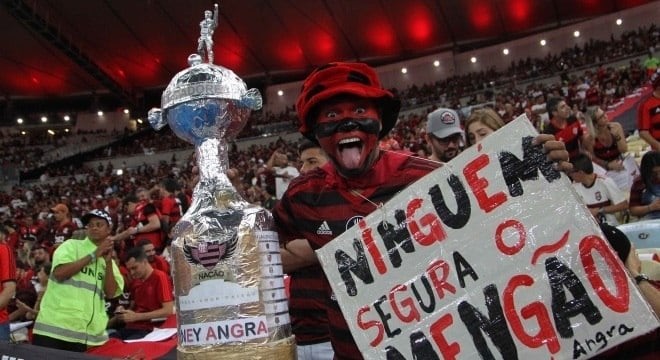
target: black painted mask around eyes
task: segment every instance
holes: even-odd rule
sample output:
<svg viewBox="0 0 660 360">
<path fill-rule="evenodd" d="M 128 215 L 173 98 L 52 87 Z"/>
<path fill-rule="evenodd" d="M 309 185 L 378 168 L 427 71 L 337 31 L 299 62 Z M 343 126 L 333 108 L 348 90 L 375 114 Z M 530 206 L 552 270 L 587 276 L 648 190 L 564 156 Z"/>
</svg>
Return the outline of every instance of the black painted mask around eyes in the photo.
<svg viewBox="0 0 660 360">
<path fill-rule="evenodd" d="M 337 121 L 320 123 L 316 125 L 315 132 L 318 138 L 331 136 L 339 132 L 360 131 L 371 134 L 378 134 L 380 131 L 380 121 L 376 119 L 362 118 L 345 118 Z"/>
</svg>

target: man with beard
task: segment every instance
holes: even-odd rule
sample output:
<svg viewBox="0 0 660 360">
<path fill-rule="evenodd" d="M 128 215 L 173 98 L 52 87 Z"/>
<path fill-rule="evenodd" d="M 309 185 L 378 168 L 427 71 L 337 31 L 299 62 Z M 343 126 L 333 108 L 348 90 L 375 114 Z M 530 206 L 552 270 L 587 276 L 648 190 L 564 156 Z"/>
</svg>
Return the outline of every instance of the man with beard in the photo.
<svg viewBox="0 0 660 360">
<path fill-rule="evenodd" d="M 378 143 L 394 126 L 398 117 L 400 103 L 391 92 L 383 89 L 375 71 L 366 64 L 337 62 L 325 65 L 312 72 L 305 81 L 297 101 L 297 110 L 301 125 L 299 131 L 307 138 L 320 144 L 332 164 L 312 170 L 294 179 L 286 192 L 273 211 L 282 249 L 283 264 L 289 271 L 318 262 L 312 249 L 319 249 L 372 212 L 397 193 L 438 167 L 438 163 L 413 156 L 409 153 L 385 152 L 379 150 Z M 309 286 L 306 296 L 324 303 L 335 359 L 358 359 L 362 358 L 324 274 L 319 271 L 309 275 L 308 280 L 317 282 L 316 287 Z M 535 139 L 548 153 L 550 158 L 557 160 L 559 169 L 570 169 L 567 153 L 562 143 L 554 140 L 552 136 L 541 135 Z M 305 319 L 292 316 L 294 326 Z"/>
<path fill-rule="evenodd" d="M 173 284 L 171 274 L 171 268 L 169 262 L 162 256 L 156 254 L 155 247 L 149 239 L 138 239 L 136 246 L 141 247 L 145 253 L 147 257 L 148 262 L 153 268 L 161 271 L 165 273 L 169 280 L 170 284 Z"/>
<path fill-rule="evenodd" d="M 40 244 L 35 244 L 31 249 L 31 255 L 34 263 L 33 268 L 35 275 L 42 266 L 50 262 L 50 254 L 48 250 L 44 245 Z"/>
<path fill-rule="evenodd" d="M 460 125 L 460 119 L 458 115 L 454 110 L 444 108 L 440 108 L 430 113 L 427 117 L 427 130 L 425 138 L 431 149 L 432 154 L 429 157 L 430 160 L 441 162 L 447 162 L 456 157 L 461 152 L 464 145 L 464 133 Z"/>
</svg>

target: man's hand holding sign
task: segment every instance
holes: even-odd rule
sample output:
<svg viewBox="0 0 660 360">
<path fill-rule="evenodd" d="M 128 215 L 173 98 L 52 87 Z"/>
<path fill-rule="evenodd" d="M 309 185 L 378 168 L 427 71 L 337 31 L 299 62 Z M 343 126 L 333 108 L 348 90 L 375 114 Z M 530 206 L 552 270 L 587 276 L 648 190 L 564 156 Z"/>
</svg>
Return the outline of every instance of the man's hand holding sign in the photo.
<svg viewBox="0 0 660 360">
<path fill-rule="evenodd" d="M 532 144 L 536 132 L 527 120 L 519 119 L 477 145 L 466 150 L 454 160 L 411 185 L 362 221 L 316 252 L 357 344 L 365 358 L 409 359 L 462 358 L 587 358 L 658 327 L 658 321 L 638 292 L 585 206 L 578 201 L 567 179 L 551 166 L 541 148 Z"/>
</svg>

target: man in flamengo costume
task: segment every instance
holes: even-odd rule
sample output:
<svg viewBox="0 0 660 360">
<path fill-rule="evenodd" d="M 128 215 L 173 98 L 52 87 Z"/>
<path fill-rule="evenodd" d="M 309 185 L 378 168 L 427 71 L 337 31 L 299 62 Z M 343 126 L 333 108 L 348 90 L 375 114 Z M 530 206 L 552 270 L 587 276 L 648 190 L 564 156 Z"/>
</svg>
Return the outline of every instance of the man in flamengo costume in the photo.
<svg viewBox="0 0 660 360">
<path fill-rule="evenodd" d="M 282 247 L 284 266 L 290 257 L 299 257 L 297 264 L 313 264 L 318 262 L 311 249 L 318 249 L 342 233 L 372 212 L 400 191 L 435 169 L 442 164 L 411 156 L 410 153 L 385 152 L 379 150 L 378 143 L 396 124 L 401 103 L 388 91 L 383 89 L 375 71 L 366 64 L 337 62 L 325 65 L 312 72 L 305 81 L 297 101 L 297 110 L 300 121 L 299 131 L 307 138 L 320 144 L 331 162 L 296 178 L 273 211 Z M 297 302 L 324 300 L 335 359 L 358 359 L 362 358 L 324 274 L 320 270 L 316 274 L 318 285 L 309 289 L 305 298 L 292 297 L 290 306 L 295 307 Z M 542 143 L 551 158 L 560 161 L 559 166 L 569 170 L 568 156 L 563 144 L 549 135 L 541 135 L 535 140 Z M 293 316 L 292 321 L 294 327 L 312 320 Z"/>
</svg>

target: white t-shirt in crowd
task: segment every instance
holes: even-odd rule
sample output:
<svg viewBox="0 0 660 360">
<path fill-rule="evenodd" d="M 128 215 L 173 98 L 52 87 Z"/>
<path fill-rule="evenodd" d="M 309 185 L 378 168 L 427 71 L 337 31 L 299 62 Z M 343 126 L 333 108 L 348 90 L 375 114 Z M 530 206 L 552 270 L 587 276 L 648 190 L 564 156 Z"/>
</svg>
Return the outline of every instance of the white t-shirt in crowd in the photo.
<svg viewBox="0 0 660 360">
<path fill-rule="evenodd" d="M 573 186 L 586 205 L 590 208 L 598 208 L 618 204 L 626 200 L 626 195 L 622 192 L 611 178 L 597 175 L 594 184 L 590 187 L 586 187 L 581 183 L 577 182 L 573 182 Z M 615 226 L 619 224 L 614 214 L 609 213 L 604 215 L 605 217 L 605 221 L 610 225 Z"/>
<path fill-rule="evenodd" d="M 276 195 L 275 193 L 277 199 L 281 199 L 284 193 L 288 187 L 292 179 L 299 176 L 299 172 L 294 166 L 288 166 L 283 168 L 279 167 L 273 167 L 276 175 L 281 175 L 275 177 L 275 185 Z M 280 176 L 285 174 L 289 176 L 289 178 L 282 177 Z"/>
</svg>

